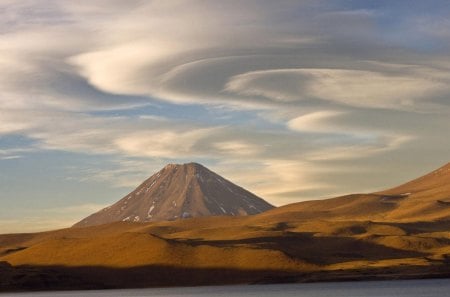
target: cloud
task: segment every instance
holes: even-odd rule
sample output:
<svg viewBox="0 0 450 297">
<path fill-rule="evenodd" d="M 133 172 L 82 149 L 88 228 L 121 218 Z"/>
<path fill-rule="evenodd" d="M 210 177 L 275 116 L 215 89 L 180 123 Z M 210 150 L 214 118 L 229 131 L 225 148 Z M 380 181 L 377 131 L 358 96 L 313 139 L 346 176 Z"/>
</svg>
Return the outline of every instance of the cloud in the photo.
<svg viewBox="0 0 450 297">
<path fill-rule="evenodd" d="M 2 92 L 0 99 L 3 108 L 74 110 L 102 110 L 138 106 L 149 102 L 137 96 L 118 96 L 100 91 L 83 77 L 79 75 L 74 67 L 66 61 L 70 57 L 85 50 L 87 44 L 93 45 L 95 42 L 92 34 L 87 34 L 79 27 L 71 23 L 62 22 L 57 25 L 51 24 L 31 24 L 27 26 L 16 28 L 3 34 L 0 43 L 0 85 Z M 27 8 L 26 11 L 33 11 L 33 8 Z"/>
<path fill-rule="evenodd" d="M 181 121 L 169 121 L 163 117 L 142 117 L 131 119 L 124 117 L 108 117 L 92 116 L 87 114 L 64 112 L 44 112 L 40 113 L 29 111 L 15 114 L 14 120 L 19 124 L 27 121 L 31 114 L 34 120 L 32 125 L 23 129 L 23 133 L 36 141 L 35 148 L 50 150 L 58 150 L 82 153 L 97 154 L 121 154 L 125 156 L 133 156 L 159 158 L 188 158 L 200 155 L 201 151 L 197 153 L 194 147 L 197 142 L 217 132 L 220 127 L 205 128 L 198 125 Z"/>
<path fill-rule="evenodd" d="M 367 108 L 403 109 L 417 111 L 429 108 L 426 103 L 436 94 L 448 93 L 448 75 L 441 71 L 441 80 L 420 73 L 430 67 L 418 67 L 414 73 L 404 67 L 395 72 L 370 65 L 368 59 L 389 64 L 415 64 L 417 57 L 393 53 L 387 48 L 369 42 L 376 34 L 376 20 L 380 13 L 369 9 L 347 9 L 324 2 L 315 3 L 286 1 L 281 5 L 257 1 L 222 3 L 215 2 L 179 1 L 172 3 L 132 1 L 125 6 L 118 2 L 69 3 L 51 1 L 48 9 L 31 1 L 16 5 L 8 2 L 4 5 L 9 21 L 9 28 L 0 43 L 1 63 L 5 64 L 0 73 L 0 85 L 4 91 L 5 103 L 32 106 L 70 110 L 96 110 L 132 107 L 141 105 L 156 98 L 163 101 L 208 104 L 226 104 L 241 108 L 285 108 L 286 103 L 302 106 L 304 100 L 310 102 L 325 100 L 338 104 Z M 358 47 L 355 38 L 365 40 Z M 27 17 L 28 22 L 17 25 Z"/>
<path fill-rule="evenodd" d="M 0 160 L 9 160 L 18 159 L 22 157 L 22 154 L 25 154 L 33 151 L 35 149 L 29 148 L 30 149 L 20 148 L 10 148 L 8 149 L 0 149 Z"/>
<path fill-rule="evenodd" d="M 178 52 L 181 44 L 159 41 L 144 40 L 140 41 L 134 41 L 104 50 L 85 53 L 68 58 L 68 62 L 76 66 L 80 69 L 80 74 L 87 78 L 89 83 L 106 92 L 116 94 L 152 95 L 158 90 L 160 83 L 160 70 L 157 64 L 162 60 L 167 60 Z"/>
<path fill-rule="evenodd" d="M 3 109 L 2 111 L 7 114 L 4 117 L 3 115 L 1 120 L 0 118 L 0 134 L 6 134 L 17 133 L 22 132 L 31 126 L 33 124 L 18 118 L 13 111 Z"/>
<path fill-rule="evenodd" d="M 220 152 L 225 155 L 240 156 L 253 156 L 257 155 L 261 153 L 262 149 L 260 146 L 244 141 L 238 141 L 230 140 L 232 141 L 217 142 L 212 145 Z"/>
<path fill-rule="evenodd" d="M 285 158 L 281 159 L 257 160 L 251 159 L 229 160 L 223 160 L 216 165 L 212 167 L 213 170 L 252 191 L 256 194 L 268 200 L 276 205 L 282 205 L 298 201 L 299 197 L 303 199 L 312 198 L 307 194 L 312 191 L 318 190 L 323 193 L 329 191 L 335 191 L 334 186 L 328 182 L 325 178 L 319 178 L 323 175 L 334 171 L 323 164 L 314 164 L 308 161 Z M 294 195 L 286 195 L 286 193 L 297 193 Z"/>
<path fill-rule="evenodd" d="M 332 135 L 336 135 L 342 138 L 349 138 L 347 142 L 340 143 L 336 143 L 330 148 L 320 148 L 312 152 L 305 152 L 304 159 L 311 161 L 338 160 L 351 160 L 359 158 L 366 158 L 366 157 L 399 149 L 416 138 L 415 134 L 402 134 L 393 132 L 386 128 L 378 127 L 373 125 L 369 128 L 359 127 L 347 122 L 351 115 L 347 112 L 328 110 L 323 110 L 302 115 L 288 121 L 287 126 L 291 129 L 295 131 L 310 133 L 324 133 Z"/>
<path fill-rule="evenodd" d="M 179 158 L 194 157 L 196 156 L 196 152 L 193 148 L 198 141 L 214 133 L 217 129 L 209 128 L 201 128 L 199 129 L 191 129 L 187 131 L 148 131 L 129 134 L 117 138 L 114 142 L 118 149 L 127 155 L 133 156 L 163 157 L 166 158 Z"/>
<path fill-rule="evenodd" d="M 323 99 L 332 103 L 367 108 L 403 109 L 417 111 L 430 108 L 426 103 L 436 94 L 448 93 L 448 76 L 441 70 L 440 79 L 419 74 L 428 67 L 418 67 L 413 73 L 406 67 L 394 71 L 375 67 L 367 62 L 370 43 L 361 48 L 339 48 L 348 39 L 373 34 L 374 24 L 378 12 L 365 9 L 347 10 L 322 2 L 318 4 L 286 2 L 279 6 L 266 2 L 253 2 L 223 4 L 179 1 L 171 4 L 159 2 L 133 2 L 126 5 L 132 9 L 124 9 L 124 4 L 109 1 L 105 8 L 100 2 L 88 3 L 53 2 L 53 8 L 46 10 L 30 1 L 16 6 L 7 2 L 9 19 L 20 20 L 28 16 L 31 21 L 21 26 L 12 25 L 0 42 L 0 62 L 5 65 L 0 72 L 0 85 L 4 92 L 3 103 L 22 107 L 37 107 L 84 111 L 135 107 L 157 99 L 162 101 L 207 104 L 231 105 L 235 108 L 283 108 L 313 103 L 320 105 Z M 393 55 L 388 49 L 376 47 L 380 54 L 370 59 L 388 64 L 400 64 L 385 55 L 411 65 L 417 60 L 404 55 Z M 337 33 L 348 31 L 341 41 L 337 41 Z M 347 51 L 351 51 L 354 59 L 349 61 Z M 362 28 L 365 34 L 353 34 Z M 274 20 L 275 25 L 269 25 L 268 20 Z M 206 10 L 208 17 L 202 18 Z"/>
<path fill-rule="evenodd" d="M 414 64 L 418 57 L 410 58 L 404 55 L 392 54 L 390 50 L 371 43 L 370 37 L 377 37 L 375 18 L 380 17 L 377 11 L 365 9 L 345 10 L 322 3 L 318 4 L 286 2 L 278 8 L 266 1 L 263 5 L 253 1 L 237 4 L 186 2 L 181 1 L 175 4 L 149 3 L 135 5 L 134 9 L 121 14 L 112 24 L 103 18 L 98 24 L 104 33 L 104 40 L 97 41 L 98 46 L 67 57 L 66 62 L 76 67 L 77 74 L 87 79 L 89 84 L 105 92 L 114 94 L 148 96 L 172 102 L 182 102 L 206 104 L 229 104 L 243 108 L 259 106 L 259 108 L 272 104 L 295 103 L 302 104 L 302 101 L 327 100 L 334 103 L 366 108 L 404 109 L 416 111 L 427 108 L 427 104 L 415 105 L 440 92 L 449 92 L 446 81 L 440 81 L 415 73 L 410 73 L 403 67 L 403 71 L 392 72 L 385 69 L 375 69 L 366 59 L 394 64 L 399 63 L 386 57 L 392 57 L 407 64 Z M 97 4 L 69 5 L 68 10 L 80 17 L 86 14 L 103 13 Z M 288 22 L 277 21 L 276 26 L 268 26 L 268 19 L 277 19 L 291 17 Z M 359 46 L 343 47 L 353 45 L 355 37 L 365 41 Z M 198 19 L 206 11 L 208 16 L 199 24 Z M 352 60 L 348 59 L 348 51 L 354 56 Z M 293 12 L 302 15 L 294 19 Z M 374 58 L 374 50 L 379 51 Z M 312 10 L 313 16 L 307 13 Z"/>
<path fill-rule="evenodd" d="M 348 145 L 336 146 L 331 148 L 319 149 L 317 151 L 305 154 L 305 159 L 311 161 L 311 162 L 316 161 L 345 160 L 354 160 L 360 158 L 366 158 L 373 155 L 380 154 L 399 149 L 406 144 L 412 141 L 414 137 L 406 135 L 387 135 L 378 137 L 376 141 L 370 144 L 362 145 L 361 144 L 355 145 Z"/>
<path fill-rule="evenodd" d="M 0 160 L 10 160 L 22 158 L 21 157 L 20 155 L 11 155 L 9 156 L 2 156 L 1 155 Z"/>
<path fill-rule="evenodd" d="M 295 118 L 288 121 L 287 125 L 290 129 L 294 130 L 299 131 L 322 133 L 328 133 L 332 132 L 339 133 L 339 129 L 333 128 L 332 120 L 337 117 L 341 116 L 344 114 L 343 112 L 327 110 L 320 111 L 309 113 Z M 345 134 L 347 131 L 343 131 L 340 133 Z"/>
<path fill-rule="evenodd" d="M 347 69 L 284 69 L 256 71 L 238 75 L 231 78 L 226 87 L 227 91 L 249 96 L 250 95 L 262 96 L 277 101 L 286 101 L 291 102 L 315 99 L 326 100 L 336 103 L 358 107 L 400 109 L 413 110 L 417 108 L 415 104 L 421 104 L 420 100 L 435 96 L 443 92 L 449 92 L 446 81 L 449 77 L 444 81 L 440 81 L 426 75 L 420 76 L 416 74 L 397 74 Z"/>
</svg>

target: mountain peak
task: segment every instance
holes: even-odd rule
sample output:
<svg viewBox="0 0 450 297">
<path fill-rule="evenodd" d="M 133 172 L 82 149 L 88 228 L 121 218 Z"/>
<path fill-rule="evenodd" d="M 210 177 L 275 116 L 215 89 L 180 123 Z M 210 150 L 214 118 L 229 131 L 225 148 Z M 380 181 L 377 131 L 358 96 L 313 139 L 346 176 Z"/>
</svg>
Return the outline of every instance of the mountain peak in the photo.
<svg viewBox="0 0 450 297">
<path fill-rule="evenodd" d="M 184 168 L 192 170 L 208 170 L 207 168 L 202 165 L 198 163 L 193 162 L 189 162 L 189 163 L 178 164 L 174 163 L 170 163 L 165 166 L 162 170 L 176 170 L 180 168 Z"/>
<path fill-rule="evenodd" d="M 233 216 L 257 214 L 273 208 L 269 203 L 211 171 L 202 165 L 194 162 L 182 164 L 169 164 L 145 181 L 134 190 L 116 203 L 86 218 L 74 225 L 78 227 L 95 225 L 118 221 L 127 221 L 142 222 L 168 220 L 190 217 L 224 215 Z"/>
</svg>

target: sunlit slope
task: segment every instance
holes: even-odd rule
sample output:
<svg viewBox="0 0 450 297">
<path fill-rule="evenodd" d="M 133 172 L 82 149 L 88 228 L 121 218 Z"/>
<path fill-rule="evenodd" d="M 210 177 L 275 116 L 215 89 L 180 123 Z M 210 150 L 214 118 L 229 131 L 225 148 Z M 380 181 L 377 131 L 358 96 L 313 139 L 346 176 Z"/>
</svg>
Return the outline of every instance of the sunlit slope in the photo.
<svg viewBox="0 0 450 297">
<path fill-rule="evenodd" d="M 122 223 L 115 223 L 106 225 L 85 228 L 67 229 L 37 234 L 33 237 L 17 235 L 13 241 L 14 235 L 0 237 L 0 243 L 3 247 L 1 261 L 7 261 L 13 265 L 34 265 L 47 266 L 51 265 L 82 266 L 132 267 L 136 266 L 157 265 L 197 268 L 206 268 L 223 267 L 241 269 L 291 269 L 300 267 L 307 269 L 315 267 L 302 261 L 291 259 L 281 252 L 273 249 L 255 249 L 247 245 L 238 245 L 231 247 L 222 247 L 209 244 L 195 244 L 187 242 L 167 239 L 160 235 L 154 234 L 142 224 Z"/>
<path fill-rule="evenodd" d="M 400 221 L 405 222 L 440 220 L 445 220 L 450 218 L 450 163 L 424 176 L 395 188 L 388 190 L 370 194 L 356 194 L 323 200 L 309 201 L 292 204 L 278 208 L 262 214 L 258 217 L 264 220 L 280 221 L 287 220 L 323 219 L 344 220 Z"/>
<path fill-rule="evenodd" d="M 426 175 L 395 188 L 385 191 L 379 193 L 386 195 L 402 196 L 406 198 L 400 200 L 399 207 L 388 214 L 387 219 L 394 220 L 408 220 L 412 221 L 423 220 L 450 219 L 450 162 L 448 164 Z"/>
</svg>

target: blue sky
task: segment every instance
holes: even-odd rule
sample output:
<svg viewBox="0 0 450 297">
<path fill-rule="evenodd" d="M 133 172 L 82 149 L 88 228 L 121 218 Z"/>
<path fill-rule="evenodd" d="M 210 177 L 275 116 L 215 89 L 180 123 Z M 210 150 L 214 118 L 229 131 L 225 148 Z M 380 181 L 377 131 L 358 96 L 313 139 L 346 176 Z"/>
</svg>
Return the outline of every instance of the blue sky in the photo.
<svg viewBox="0 0 450 297">
<path fill-rule="evenodd" d="M 0 232 L 24 232 L 64 227 L 117 200 L 167 163 L 199 162 L 277 205 L 350 193 L 380 190 L 423 174 L 449 161 L 450 91 L 450 8 L 447 1 L 85 1 L 18 1 L 2 0 L 0 7 Z"/>
</svg>

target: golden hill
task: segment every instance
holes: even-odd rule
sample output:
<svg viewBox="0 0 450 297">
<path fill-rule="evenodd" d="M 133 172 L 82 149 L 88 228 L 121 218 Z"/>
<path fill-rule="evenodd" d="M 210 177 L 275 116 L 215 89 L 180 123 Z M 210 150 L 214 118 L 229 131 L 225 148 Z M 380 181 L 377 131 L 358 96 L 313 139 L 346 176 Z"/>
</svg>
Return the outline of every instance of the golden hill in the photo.
<svg viewBox="0 0 450 297">
<path fill-rule="evenodd" d="M 394 222 L 407 222 L 441 220 L 446 220 L 450 219 L 450 163 L 426 175 L 407 183 L 389 190 L 368 194 L 354 194 L 330 199 L 310 201 L 296 203 L 277 208 L 271 211 L 265 213 L 260 216 L 264 220 L 272 220 L 276 221 L 286 219 L 304 219 L 363 220 Z"/>
</svg>

